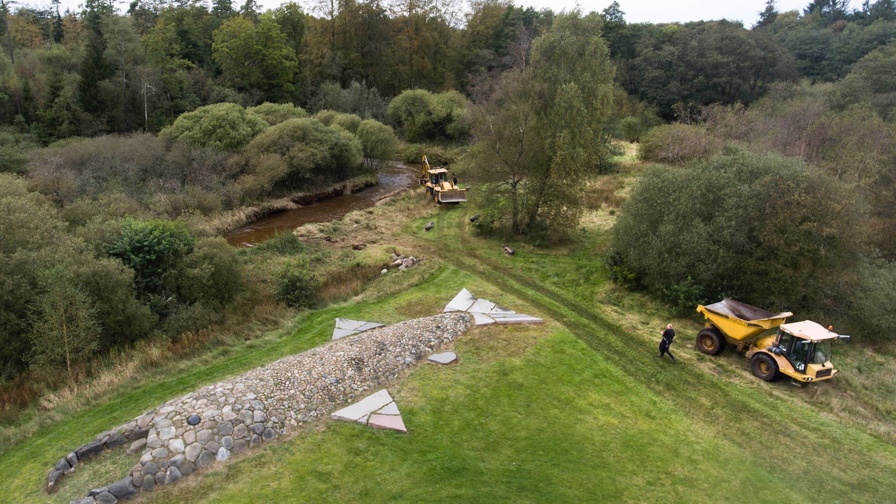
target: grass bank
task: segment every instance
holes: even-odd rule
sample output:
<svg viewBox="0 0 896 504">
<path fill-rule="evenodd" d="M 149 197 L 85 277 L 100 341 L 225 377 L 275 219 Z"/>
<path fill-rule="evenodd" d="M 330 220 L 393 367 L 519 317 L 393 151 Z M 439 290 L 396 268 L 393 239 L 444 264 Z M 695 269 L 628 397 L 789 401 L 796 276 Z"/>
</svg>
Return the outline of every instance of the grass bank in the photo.
<svg viewBox="0 0 896 504">
<path fill-rule="evenodd" d="M 324 421 L 150 495 L 142 495 L 137 502 L 676 502 L 800 502 L 813 497 L 832 502 L 896 502 L 896 450 L 892 436 L 892 397 L 878 396 L 894 383 L 883 378 L 893 369 L 884 356 L 866 354 L 861 347 L 838 353 L 845 373 L 861 374 L 862 380 L 837 380 L 804 389 L 752 379 L 744 358 L 730 352 L 717 359 L 698 353 L 691 343 L 699 322 L 677 318 L 676 365 L 655 355 L 660 329 L 670 319 L 665 307 L 639 295 L 618 290 L 609 284 L 599 256 L 606 246 L 609 212 L 597 211 L 568 245 L 547 251 L 514 242 L 515 256 L 505 256 L 498 241 L 477 237 L 469 227 L 465 206 L 436 206 L 412 193 L 363 215 L 348 216 L 338 225 L 317 225 L 302 232 L 307 240 L 331 243 L 346 262 L 351 256 L 344 245 L 360 236 L 371 243 L 355 260 L 394 249 L 426 259 L 415 269 L 378 276 L 345 303 L 302 314 L 289 327 L 173 366 L 168 375 L 148 378 L 130 391 L 77 411 L 0 453 L 0 481 L 6 490 L 0 502 L 64 502 L 126 470 L 134 462 L 114 456 L 79 469 L 55 497 L 42 493 L 43 478 L 55 460 L 97 433 L 177 395 L 327 341 L 335 316 L 391 322 L 436 313 L 461 288 L 516 310 L 545 318 L 544 326 L 475 328 L 454 343 L 461 362 L 448 367 L 423 365 L 390 387 L 410 432 L 406 435 L 370 430 L 357 425 Z M 846 413 L 859 410 L 875 422 L 867 428 Z M 856 395 L 853 387 L 870 386 L 872 390 Z M 431 232 L 421 230 L 430 219 L 436 224 Z"/>
</svg>

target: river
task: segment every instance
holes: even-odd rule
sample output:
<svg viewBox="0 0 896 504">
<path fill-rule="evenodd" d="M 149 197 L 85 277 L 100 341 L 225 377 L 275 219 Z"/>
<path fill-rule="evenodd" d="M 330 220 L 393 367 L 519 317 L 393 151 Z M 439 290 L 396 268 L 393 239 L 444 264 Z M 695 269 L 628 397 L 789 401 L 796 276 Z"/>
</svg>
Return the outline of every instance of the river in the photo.
<svg viewBox="0 0 896 504">
<path fill-rule="evenodd" d="M 353 193 L 327 199 L 296 209 L 274 213 L 228 232 L 224 236 L 231 245 L 239 247 L 253 246 L 287 229 L 294 229 L 304 224 L 323 222 L 338 219 L 349 212 L 371 207 L 384 196 L 398 189 L 416 187 L 419 183 L 420 165 L 392 162 L 381 168 L 378 174 L 378 185 Z"/>
</svg>

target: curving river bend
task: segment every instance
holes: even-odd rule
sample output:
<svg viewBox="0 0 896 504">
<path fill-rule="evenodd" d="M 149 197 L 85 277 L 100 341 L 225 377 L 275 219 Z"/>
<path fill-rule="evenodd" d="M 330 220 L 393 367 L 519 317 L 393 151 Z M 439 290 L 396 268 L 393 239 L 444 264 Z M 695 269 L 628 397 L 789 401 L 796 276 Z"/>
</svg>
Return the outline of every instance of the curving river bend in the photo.
<svg viewBox="0 0 896 504">
<path fill-rule="evenodd" d="M 420 165 L 392 162 L 383 167 L 378 173 L 378 185 L 357 192 L 323 200 L 300 208 L 274 213 L 228 232 L 224 236 L 232 246 L 243 247 L 255 245 L 287 229 L 294 229 L 304 224 L 323 222 L 338 219 L 349 212 L 370 207 L 384 196 L 398 189 L 416 187 L 419 183 Z"/>
</svg>

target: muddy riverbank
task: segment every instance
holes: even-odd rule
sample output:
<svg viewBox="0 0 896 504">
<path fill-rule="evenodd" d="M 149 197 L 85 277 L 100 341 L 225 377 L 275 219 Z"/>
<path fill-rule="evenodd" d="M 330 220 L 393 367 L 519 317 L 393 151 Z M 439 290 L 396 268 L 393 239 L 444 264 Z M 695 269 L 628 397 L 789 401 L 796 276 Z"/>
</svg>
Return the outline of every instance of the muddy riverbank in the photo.
<svg viewBox="0 0 896 504">
<path fill-rule="evenodd" d="M 240 247 L 253 246 L 287 229 L 294 229 L 306 223 L 324 222 L 340 218 L 348 212 L 368 208 L 389 195 L 406 188 L 418 186 L 420 165 L 393 162 L 382 168 L 377 174 L 375 179 L 371 176 L 364 180 L 355 179 L 319 192 L 303 193 L 255 207 L 244 209 L 239 216 L 241 221 L 236 220 L 222 229 L 231 229 L 223 235 L 231 245 Z"/>
</svg>

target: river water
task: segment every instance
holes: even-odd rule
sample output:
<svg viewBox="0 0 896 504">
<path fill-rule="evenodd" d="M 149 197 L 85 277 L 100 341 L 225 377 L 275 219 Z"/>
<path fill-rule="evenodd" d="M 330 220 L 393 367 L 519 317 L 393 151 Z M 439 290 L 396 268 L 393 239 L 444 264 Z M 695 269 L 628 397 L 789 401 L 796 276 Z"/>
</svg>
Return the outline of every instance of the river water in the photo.
<svg viewBox="0 0 896 504">
<path fill-rule="evenodd" d="M 232 246 L 243 247 L 255 245 L 288 229 L 294 229 L 306 223 L 318 223 L 338 219 L 349 212 L 371 207 L 384 196 L 398 189 L 416 187 L 419 183 L 420 165 L 391 162 L 378 171 L 378 185 L 353 193 L 323 200 L 300 208 L 274 213 L 226 233 L 224 236 Z"/>
</svg>

